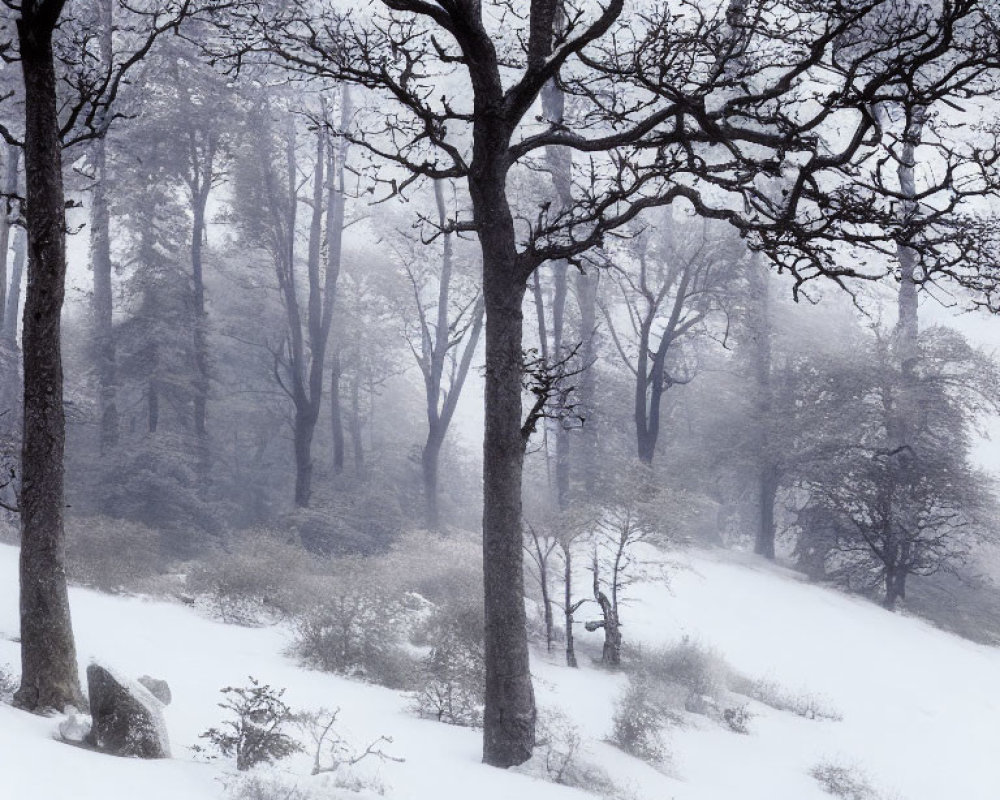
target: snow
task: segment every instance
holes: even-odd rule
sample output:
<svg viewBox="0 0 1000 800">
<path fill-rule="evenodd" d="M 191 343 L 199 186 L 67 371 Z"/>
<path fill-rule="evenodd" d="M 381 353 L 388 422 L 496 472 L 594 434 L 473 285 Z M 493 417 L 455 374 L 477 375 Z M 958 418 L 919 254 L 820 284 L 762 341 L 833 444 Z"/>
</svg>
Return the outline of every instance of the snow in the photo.
<svg viewBox="0 0 1000 800">
<path fill-rule="evenodd" d="M 817 800 L 828 797 L 808 772 L 821 761 L 858 766 L 883 793 L 911 800 L 995 800 L 1000 782 L 1000 729 L 996 696 L 1000 650 L 964 641 L 914 618 L 890 614 L 868 602 L 806 583 L 791 572 L 736 553 L 692 551 L 682 558 L 688 567 L 672 574 L 669 588 L 658 582 L 635 587 L 635 601 L 622 612 L 626 636 L 654 646 L 688 636 L 718 651 L 736 670 L 818 698 L 842 714 L 843 720 L 810 720 L 751 701 L 750 735 L 739 735 L 701 716 L 668 731 L 669 765 L 658 771 L 605 744 L 614 705 L 625 679 L 585 664 L 576 672 L 560 665 L 560 654 L 535 654 L 536 691 L 541 708 L 559 708 L 583 733 L 585 756 L 635 797 L 686 800 Z M 406 762 L 367 765 L 360 775 L 376 776 L 389 800 L 423 800 L 474 797 L 478 800 L 570 800 L 592 795 L 539 780 L 530 771 L 501 771 L 481 765 L 479 733 L 416 718 L 405 695 L 302 668 L 284 655 L 289 636 L 282 626 L 251 629 L 217 623 L 178 603 L 109 596 L 74 587 L 71 596 L 81 673 L 92 657 L 128 676 L 147 674 L 169 681 L 174 700 L 163 712 L 174 749 L 173 759 L 157 761 L 114 758 L 57 741 L 60 718 L 37 717 L 0 704 L 0 753 L 4 753 L 0 795 L 5 800 L 206 800 L 224 797 L 229 765 L 198 760 L 190 749 L 202 731 L 220 722 L 219 688 L 246 685 L 248 676 L 287 690 L 284 699 L 297 709 L 342 708 L 337 729 L 358 749 L 382 734 L 394 739 L 385 749 Z M 0 665 L 17 665 L 17 549 L 0 545 Z M 318 798 L 360 798 L 366 796 L 331 788 L 330 775 L 303 784 L 325 788 Z M 302 754 L 271 770 L 308 776 L 310 755 Z"/>
</svg>

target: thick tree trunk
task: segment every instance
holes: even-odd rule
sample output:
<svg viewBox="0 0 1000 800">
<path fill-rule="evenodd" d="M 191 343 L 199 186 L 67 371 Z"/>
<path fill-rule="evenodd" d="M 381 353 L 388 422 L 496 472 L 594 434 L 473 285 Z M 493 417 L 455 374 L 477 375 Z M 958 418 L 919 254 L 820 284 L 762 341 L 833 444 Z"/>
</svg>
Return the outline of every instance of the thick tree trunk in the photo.
<svg viewBox="0 0 1000 800">
<path fill-rule="evenodd" d="M 25 95 L 25 160 L 28 242 L 28 282 L 23 331 L 24 367 L 24 437 L 22 453 L 20 586 L 21 654 L 21 684 L 15 696 L 16 704 L 31 711 L 82 705 L 64 567 L 65 547 L 63 530 L 65 430 L 60 320 L 65 288 L 65 210 L 52 35 L 63 4 L 50 2 L 37 7 L 26 6 L 17 24 Z"/>
<path fill-rule="evenodd" d="M 430 530 L 437 530 L 440 524 L 440 519 L 438 499 L 438 471 L 440 452 L 443 442 L 444 431 L 433 429 L 429 431 L 421 456 L 421 462 L 425 504 L 425 519 L 426 527 Z"/>
<path fill-rule="evenodd" d="M 525 284 L 514 276 L 513 236 L 495 244 L 486 230 L 481 235 L 483 240 L 486 317 L 486 363 L 484 465 L 484 557 L 486 684 L 484 728 L 484 762 L 496 766 L 513 766 L 530 758 L 534 742 L 535 708 L 529 661 L 524 602 L 521 515 L 521 498 L 524 445 L 521 432 L 522 308 Z"/>
<path fill-rule="evenodd" d="M 883 604 L 884 608 L 890 611 L 895 611 L 898 605 L 899 601 L 905 599 L 905 585 L 907 573 L 904 567 L 899 567 L 891 570 L 887 569 L 885 576 L 885 598 Z"/>
<path fill-rule="evenodd" d="M 159 413 L 159 391 L 155 379 L 151 379 L 148 384 L 147 389 L 147 429 L 150 434 L 156 433 L 158 429 Z"/>
<path fill-rule="evenodd" d="M 299 507 L 308 507 L 311 495 L 313 468 L 311 449 L 317 417 L 307 411 L 306 413 L 296 413 L 294 424 L 294 447 L 296 466 L 295 497 L 295 504 Z"/>
<path fill-rule="evenodd" d="M 774 512 L 779 480 L 779 472 L 772 464 L 762 464 L 757 480 L 758 484 L 758 501 L 759 507 L 758 528 L 756 536 L 754 552 L 771 560 L 775 559 L 775 517 Z"/>
</svg>

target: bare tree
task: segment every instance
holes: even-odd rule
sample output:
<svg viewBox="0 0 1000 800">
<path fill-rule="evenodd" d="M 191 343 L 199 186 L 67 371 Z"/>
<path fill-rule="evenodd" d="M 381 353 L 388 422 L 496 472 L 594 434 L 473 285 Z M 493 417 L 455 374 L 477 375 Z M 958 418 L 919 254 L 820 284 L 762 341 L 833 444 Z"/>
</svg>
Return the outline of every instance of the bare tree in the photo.
<svg viewBox="0 0 1000 800">
<path fill-rule="evenodd" d="M 522 302 L 530 274 L 545 261 L 578 258 L 649 207 L 685 198 L 700 214 L 729 220 L 801 281 L 819 275 L 882 275 L 884 268 L 835 261 L 843 242 L 877 250 L 898 236 L 874 222 L 891 219 L 896 197 L 879 180 L 871 104 L 938 64 L 948 64 L 940 79 L 920 84 L 922 94 L 960 92 L 974 86 L 995 58 L 993 39 L 957 37 L 983 17 L 976 0 L 902 10 L 886 2 L 808 6 L 767 1 L 709 15 L 693 3 L 681 14 L 667 4 L 631 14 L 623 0 L 569 8 L 560 19 L 560 0 L 535 0 L 529 5 L 383 0 L 364 15 L 342 14 L 304 2 L 286 3 L 279 9 L 252 4 L 246 17 L 257 35 L 238 49 L 244 61 L 256 53 L 278 58 L 298 71 L 361 84 L 377 92 L 377 108 L 351 137 L 390 167 L 381 177 L 390 192 L 404 192 L 416 179 L 466 179 L 472 202 L 472 218 L 453 221 L 451 229 L 476 231 L 483 253 L 483 293 L 486 312 L 486 432 L 484 442 L 485 617 L 487 666 L 484 761 L 501 767 L 521 763 L 532 753 L 535 711 L 524 625 L 521 531 L 521 446 Z M 506 188 L 512 171 L 532 168 L 532 153 L 559 145 L 587 156 L 574 172 L 572 206 L 554 211 L 548 202 L 516 209 Z M 926 190 L 938 210 L 904 233 L 910 246 L 931 250 L 931 240 L 970 195 L 981 193 L 983 180 L 959 184 L 949 178 Z M 575 101 L 572 118 L 558 122 L 534 117 L 540 91 L 555 78 Z M 846 38 L 859 40 L 875 24 L 906 44 L 888 57 L 883 48 L 863 47 L 846 55 L 839 44 Z M 976 153 L 956 147 L 948 153 L 948 164 L 969 161 L 988 166 Z M 934 241 L 939 261 L 957 257 L 957 249 Z M 775 65 L 774 46 L 788 55 Z"/>
<path fill-rule="evenodd" d="M 430 281 L 428 275 L 416 265 L 426 257 L 424 253 L 410 252 L 404 256 L 403 263 L 413 294 L 413 304 L 417 313 L 415 332 L 404 327 L 410 349 L 421 371 L 424 382 L 428 430 L 421 457 L 427 526 L 431 529 L 439 527 L 438 490 L 438 469 L 441 449 L 448 431 L 478 343 L 483 323 L 483 306 L 480 294 L 477 290 L 461 292 L 455 277 L 454 233 L 446 229 L 449 217 L 442 182 L 436 181 L 434 185 L 438 227 L 443 230 L 440 268 L 436 275 L 437 291 L 434 303 L 428 307 L 424 297 Z"/>
<path fill-rule="evenodd" d="M 313 476 L 312 442 L 323 396 L 326 350 L 333 322 L 341 260 L 341 245 L 344 220 L 343 174 L 347 140 L 341 139 L 332 158 L 328 156 L 331 124 L 323 113 L 315 124 L 311 183 L 310 218 L 306 263 L 305 309 L 302 305 L 296 239 L 298 222 L 300 178 L 298 132 L 292 115 L 282 135 L 273 132 L 273 111 L 265 99 L 254 116 L 258 126 L 253 153 L 244 162 L 241 175 L 243 195 L 239 202 L 243 229 L 249 240 L 264 247 L 271 257 L 286 316 L 286 332 L 281 346 L 273 351 L 275 379 L 293 404 L 293 432 L 296 473 L 294 501 L 300 507 L 309 506 Z M 350 96 L 345 88 L 340 97 L 340 126 L 346 125 L 351 117 Z M 326 219 L 327 259 L 321 271 L 324 215 Z"/>
<path fill-rule="evenodd" d="M 734 264 L 741 258 L 742 250 L 729 231 L 717 229 L 706 220 L 677 225 L 667 215 L 655 233 L 647 229 L 634 240 L 634 253 L 627 253 L 612 270 L 612 284 L 617 288 L 617 304 L 602 303 L 601 308 L 617 353 L 634 378 L 633 411 L 639 460 L 651 464 L 659 437 L 663 394 L 675 385 L 686 383 L 693 377 L 683 355 L 683 342 L 703 329 L 710 314 L 721 309 L 727 282 L 734 276 Z M 624 317 L 627 322 L 615 323 L 618 316 Z"/>
<path fill-rule="evenodd" d="M 637 507 L 629 502 L 614 505 L 603 514 L 596 527 L 591 565 L 594 598 L 601 611 L 601 619 L 588 621 L 585 626 L 588 631 L 604 630 L 602 661 L 606 666 L 616 667 L 620 665 L 622 644 L 620 611 L 624 591 L 641 576 L 642 561 L 635 552 L 636 545 L 650 538 L 650 528 L 643 521 Z"/>
<path fill-rule="evenodd" d="M 178 26 L 191 7 L 187 0 L 180 0 L 142 12 L 134 12 L 130 24 L 122 24 L 121 35 L 129 40 L 129 49 L 109 66 L 95 68 L 85 43 L 93 32 L 64 14 L 65 0 L 35 0 L 23 3 L 5 1 L 5 6 L 16 13 L 16 50 L 8 39 L 3 48 L 20 60 L 24 95 L 24 154 L 28 279 L 23 331 L 24 373 L 24 432 L 21 462 L 21 684 L 15 699 L 20 706 L 31 710 L 79 705 L 81 698 L 65 577 L 63 532 L 65 427 L 60 325 L 66 273 L 66 225 L 62 167 L 62 149 L 103 136 L 114 117 L 113 105 L 127 73 L 144 59 L 159 35 Z M 60 76 L 73 76 L 62 83 L 71 88 L 68 97 L 57 94 Z M 18 141 L 12 131 L 4 126 L 1 133 L 8 142 Z"/>
<path fill-rule="evenodd" d="M 557 550 L 559 543 L 559 539 L 545 530 L 526 522 L 525 526 L 530 534 L 525 543 L 525 549 L 530 558 L 535 570 L 535 574 L 541 594 L 543 615 L 546 635 L 546 650 L 551 653 L 554 638 L 554 622 L 553 607 L 554 601 L 551 595 L 552 557 Z"/>
</svg>

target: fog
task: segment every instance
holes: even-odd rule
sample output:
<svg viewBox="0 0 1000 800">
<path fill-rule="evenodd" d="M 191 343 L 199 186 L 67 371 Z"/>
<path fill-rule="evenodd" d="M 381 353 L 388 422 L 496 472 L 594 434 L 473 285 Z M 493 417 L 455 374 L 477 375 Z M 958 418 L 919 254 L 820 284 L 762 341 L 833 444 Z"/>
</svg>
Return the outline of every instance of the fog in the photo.
<svg viewBox="0 0 1000 800">
<path fill-rule="evenodd" d="M 363 762 L 407 775 L 386 725 L 451 724 L 466 737 L 438 768 L 449 772 L 475 749 L 469 785 L 516 793 L 486 768 L 518 769 L 541 798 L 556 784 L 615 798 L 673 792 L 685 769 L 670 762 L 672 740 L 695 766 L 708 747 L 684 730 L 754 736 L 754 716 L 789 714 L 841 731 L 837 705 L 773 682 L 761 669 L 781 648 L 744 648 L 727 585 L 762 588 L 762 629 L 796 642 L 779 607 L 790 598 L 870 637 L 912 643 L 927 623 L 991 649 L 1000 637 L 997 537 L 1000 407 L 998 290 L 997 21 L 980 3 L 618 2 L 543 0 L 527 4 L 384 0 L 354 10 L 334 1 L 27 0 L 4 3 L 0 100 L 0 467 L 0 542 L 19 551 L 15 592 L 0 604 L 15 665 L 0 666 L 0 696 L 22 711 L 60 713 L 59 738 L 103 753 L 216 764 L 230 800 L 336 798 L 342 790 L 410 797 L 351 769 Z M 142 649 L 100 640 L 96 614 L 105 600 L 141 629 L 139 598 L 166 605 L 171 629 L 198 631 L 214 674 L 231 682 L 213 702 L 231 717 L 200 732 L 191 756 L 172 755 L 167 739 L 204 723 L 215 706 L 190 690 L 191 672 L 168 658 L 186 695 L 171 718 L 169 676 L 131 674 Z M 760 796 L 877 799 L 898 755 L 873 745 L 871 771 L 812 756 L 778 792 L 759 780 Z M 334 702 L 318 708 L 316 680 L 343 693 L 348 718 L 374 697 L 379 729 L 351 738 Z M 234 646 L 245 628 L 250 665 L 213 651 L 206 619 Z M 932 635 L 927 646 L 958 671 L 973 668 Z M 568 693 L 595 697 L 588 716 L 570 719 Z M 707 770 L 685 797 L 719 793 Z M 825 659 L 820 670 L 835 686 L 839 662 Z M 898 701 L 903 717 L 920 703 L 909 694 Z M 84 604 L 83 639 L 70 611 Z"/>
</svg>

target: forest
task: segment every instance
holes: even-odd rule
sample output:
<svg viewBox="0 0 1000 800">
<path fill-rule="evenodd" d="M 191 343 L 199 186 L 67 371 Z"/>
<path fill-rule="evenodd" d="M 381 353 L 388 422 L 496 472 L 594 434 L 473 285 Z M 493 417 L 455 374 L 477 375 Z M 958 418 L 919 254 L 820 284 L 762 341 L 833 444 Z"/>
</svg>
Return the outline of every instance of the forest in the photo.
<svg viewBox="0 0 1000 800">
<path fill-rule="evenodd" d="M 174 602 L 229 625 L 288 629 L 290 658 L 309 668 L 409 693 L 417 716 L 477 730 L 484 765 L 513 768 L 544 755 L 549 779 L 621 798 L 575 762 L 577 743 L 539 709 L 536 662 L 627 676 L 608 741 L 649 764 L 663 760 L 657 732 L 688 712 L 746 734 L 751 712 L 730 696 L 781 704 L 763 683 L 730 674 L 724 701 L 712 694 L 713 655 L 689 640 L 655 653 L 631 633 L 649 585 L 672 585 L 689 553 L 718 552 L 778 569 L 991 646 L 1000 641 L 998 494 L 985 440 L 1000 414 L 1000 364 L 991 345 L 1000 298 L 1000 7 L 984 0 L 534 0 L 2 0 L 0 95 L 0 542 L 19 547 L 17 663 L 6 673 L 12 706 L 37 714 L 87 708 L 67 586 Z M 256 681 L 225 689 L 223 705 L 264 738 L 212 729 L 202 736 L 241 772 L 303 749 L 279 729 L 292 718 L 279 689 Z M 337 711 L 311 716 L 315 776 L 361 760 L 393 761 L 387 735 L 352 752 L 336 734 Z M 876 800 L 837 772 L 812 775 L 834 797 Z"/>
</svg>

